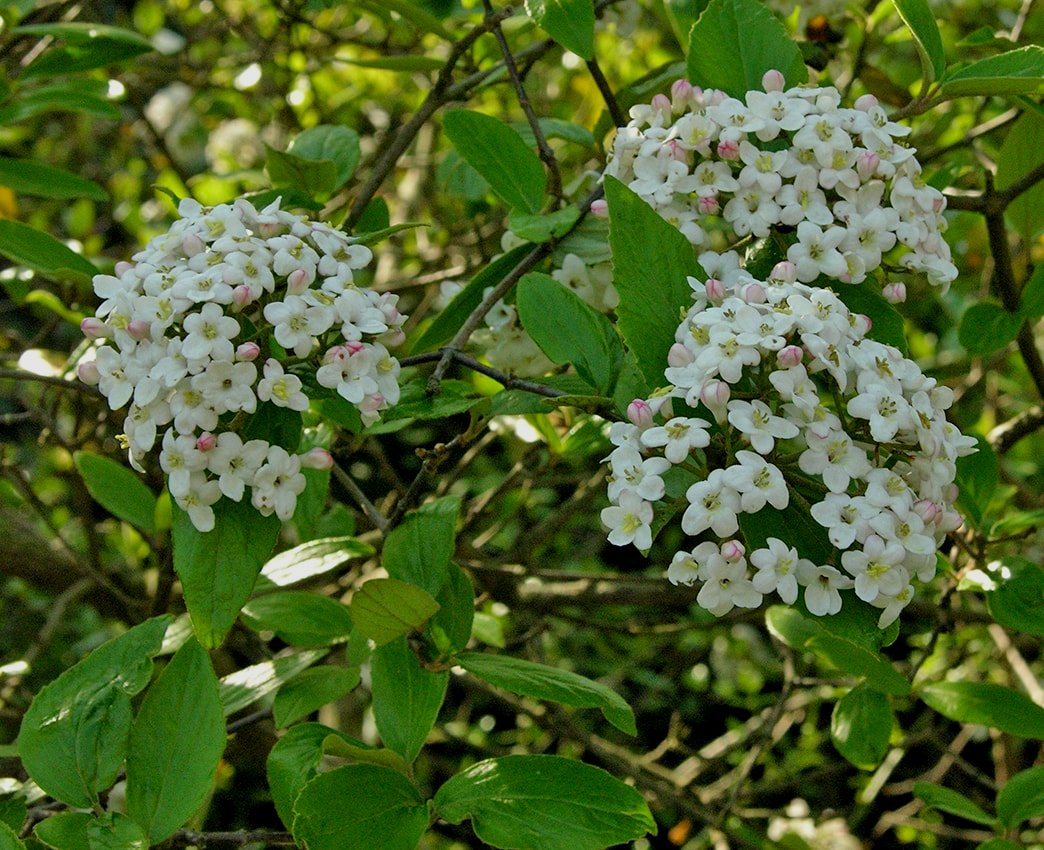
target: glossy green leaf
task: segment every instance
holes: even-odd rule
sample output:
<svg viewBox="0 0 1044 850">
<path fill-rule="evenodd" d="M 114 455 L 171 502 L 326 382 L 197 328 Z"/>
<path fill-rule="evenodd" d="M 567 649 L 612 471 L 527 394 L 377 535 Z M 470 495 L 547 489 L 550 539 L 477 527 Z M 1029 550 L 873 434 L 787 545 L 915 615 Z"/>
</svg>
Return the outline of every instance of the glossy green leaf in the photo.
<svg viewBox="0 0 1044 850">
<path fill-rule="evenodd" d="M 1010 778 L 998 794 L 996 804 L 1000 820 L 1007 828 L 1014 828 L 1023 821 L 1044 816 L 1044 766 L 1037 766 L 1020 772 Z"/>
<path fill-rule="evenodd" d="M 1015 556 L 1008 556 L 1000 560 L 999 568 L 993 575 L 998 587 L 986 593 L 986 600 L 990 613 L 1001 626 L 1044 638 L 1044 568 L 1026 558 Z"/>
<path fill-rule="evenodd" d="M 1044 264 L 1037 263 L 1031 278 L 1024 285 L 1020 295 L 1019 313 L 1026 319 L 1033 319 L 1044 316 Z M 1042 195 L 1042 203 L 1044 203 L 1044 195 Z"/>
<path fill-rule="evenodd" d="M 356 629 L 363 635 L 381 646 L 422 627 L 440 607 L 437 601 L 426 591 L 412 584 L 392 578 L 368 580 L 354 595 L 349 606 Z"/>
<path fill-rule="evenodd" d="M 938 27 L 932 9 L 927 0 L 894 0 L 898 13 L 912 33 L 922 68 L 922 75 L 927 84 L 943 77 L 946 69 L 944 49 Z"/>
<path fill-rule="evenodd" d="M 791 500 L 787 506 L 781 510 L 768 506 L 754 514 L 742 514 L 738 517 L 748 551 L 766 547 L 768 538 L 775 537 L 792 546 L 797 547 L 803 556 L 817 563 L 827 563 L 832 550 L 826 530 L 818 524 L 804 507 Z"/>
<path fill-rule="evenodd" d="M 318 773 L 318 767 L 324 756 L 323 742 L 330 737 L 342 739 L 363 748 L 368 746 L 320 723 L 305 723 L 291 728 L 282 736 L 269 753 L 266 763 L 266 773 L 274 804 L 281 820 L 288 829 L 293 826 L 294 812 L 293 807 L 299 793 Z"/>
<path fill-rule="evenodd" d="M 94 816 L 86 812 L 61 812 L 38 823 L 34 829 L 34 834 L 40 841 L 56 850 L 90 850 L 87 833 L 88 824 L 93 820 Z"/>
<path fill-rule="evenodd" d="M 371 666 L 374 717 L 378 731 L 385 746 L 402 756 L 407 763 L 412 763 L 422 748 L 433 725 L 443 701 L 448 681 L 448 671 L 435 672 L 424 669 L 403 636 L 375 650 Z"/>
<path fill-rule="evenodd" d="M 286 185 L 303 191 L 312 197 L 325 198 L 337 188 L 338 166 L 330 159 L 319 160 L 280 151 L 266 144 L 266 170 L 274 186 Z"/>
<path fill-rule="evenodd" d="M 690 275 L 704 280 L 705 274 L 697 263 L 692 246 L 678 230 L 663 219 L 637 195 L 615 178 L 605 177 L 606 194 L 610 215 L 610 241 L 613 263 L 613 282 L 620 296 L 620 302 L 617 308 L 618 326 L 629 349 L 634 353 L 643 375 L 652 387 L 663 386 L 667 353 L 673 343 L 681 311 L 692 304 L 692 290 L 687 281 Z"/>
<path fill-rule="evenodd" d="M 12 35 L 50 36 L 56 39 L 64 39 L 72 43 L 82 44 L 104 39 L 119 42 L 137 47 L 143 52 L 153 50 L 152 45 L 145 37 L 136 32 L 122 28 L 93 22 L 72 22 L 28 24 L 20 25 L 11 30 Z"/>
<path fill-rule="evenodd" d="M 273 718 L 277 728 L 285 728 L 298 720 L 345 695 L 355 688 L 360 682 L 360 671 L 358 667 L 343 668 L 324 665 L 305 670 L 278 690 L 273 703 Z"/>
<path fill-rule="evenodd" d="M 788 87 L 807 83 L 807 73 L 800 49 L 790 36 L 782 22 L 757 0 L 711 0 L 691 30 L 688 47 L 687 69 L 689 81 L 701 86 L 720 89 L 741 100 L 749 90 L 763 91 L 762 78 L 768 70 L 778 70 L 783 74 Z"/>
<path fill-rule="evenodd" d="M 148 838 L 140 826 L 131 818 L 119 812 L 107 812 L 88 821 L 86 832 L 90 850 L 146 850 L 149 846 Z"/>
<path fill-rule="evenodd" d="M 0 253 L 14 263 L 31 269 L 47 277 L 76 282 L 88 282 L 98 271 L 93 264 L 48 234 L 13 220 L 0 220 Z"/>
<path fill-rule="evenodd" d="M 155 530 L 156 497 L 143 481 L 141 477 L 123 465 L 106 457 L 85 451 L 78 451 L 73 454 L 75 464 L 92 498 L 119 519 L 125 520 L 151 535 Z"/>
<path fill-rule="evenodd" d="M 807 643 L 808 647 L 842 671 L 851 675 L 864 678 L 866 686 L 883 693 L 901 696 L 908 695 L 911 691 L 911 686 L 905 677 L 883 657 L 846 640 L 832 635 L 821 634 L 810 638 Z"/>
<path fill-rule="evenodd" d="M 204 647 L 214 648 L 222 642 L 250 596 L 259 573 L 274 546 L 281 524 L 275 515 L 261 516 L 247 499 L 237 503 L 223 497 L 214 506 L 215 528 L 206 534 L 197 530 L 185 512 L 175 506 L 173 510 L 172 538 L 174 567 L 181 581 L 185 599 L 197 638 Z"/>
<path fill-rule="evenodd" d="M 144 831 L 153 845 L 162 842 L 188 821 L 211 790 L 215 772 L 225 747 L 225 723 L 216 677 L 207 653 L 195 640 L 189 639 L 177 652 L 146 694 L 131 730 L 127 762 L 127 812 Z"/>
<path fill-rule="evenodd" d="M 915 784 L 913 791 L 914 795 L 930 806 L 944 812 L 984 825 L 993 826 L 996 820 L 966 796 L 952 789 L 928 782 L 920 782 Z"/>
<path fill-rule="evenodd" d="M 379 847 L 383 850 L 413 850 L 428 826 L 427 803 L 411 782 L 399 772 L 382 766 L 367 764 L 350 764 L 316 776 L 302 790 L 294 807 L 293 833 L 296 840 L 309 850 L 344 850 L 348 848 Z"/>
<path fill-rule="evenodd" d="M 17 792 L 8 792 L 0 794 L 0 823 L 4 823 L 19 832 L 25 823 L 28 810 L 28 799 L 25 793 Z"/>
<path fill-rule="evenodd" d="M 1027 110 L 1008 131 L 997 158 L 996 187 L 1002 191 L 1044 163 L 1044 150 L 1039 142 L 1044 132 L 1044 115 Z M 1014 199 L 1005 209 L 1005 217 L 1008 223 L 1018 231 L 1028 243 L 1044 229 L 1044 182 L 1039 182 Z M 1044 313 L 1044 266 L 1038 263 L 1033 277 L 1023 292 L 1024 300 L 1020 307 L 1031 306 L 1027 316 L 1034 317 Z"/>
<path fill-rule="evenodd" d="M 305 130 L 296 137 L 287 152 L 299 158 L 312 161 L 331 161 L 335 168 L 333 191 L 344 185 L 354 174 L 360 158 L 359 135 L 349 127 L 330 125 L 319 125 Z"/>
<path fill-rule="evenodd" d="M 883 298 L 880 293 L 874 291 L 867 285 L 852 285 L 840 284 L 833 287 L 838 297 L 852 312 L 866 315 L 871 319 L 872 325 L 866 337 L 882 343 L 893 346 L 906 356 L 908 352 L 904 321 L 896 309 Z"/>
<path fill-rule="evenodd" d="M 385 414 L 383 421 L 365 429 L 367 434 L 383 433 L 405 427 L 400 420 L 421 421 L 444 418 L 468 411 L 484 401 L 486 397 L 477 393 L 473 383 L 452 379 L 441 381 L 438 394 L 431 395 L 427 394 L 427 377 L 419 377 L 402 385 L 399 402 Z"/>
<path fill-rule="evenodd" d="M 385 767 L 389 767 L 408 777 L 410 773 L 410 767 L 400 755 L 386 748 L 375 748 L 357 743 L 352 743 L 343 738 L 331 735 L 323 741 L 323 750 L 324 754 L 346 759 L 354 762 L 379 765 Z"/>
<path fill-rule="evenodd" d="M 152 657 L 159 649 L 171 617 L 164 616 L 150 619 L 101 646 L 39 691 L 23 718 L 18 738 L 20 759 L 28 774 L 47 794 L 72 806 L 90 808 L 97 804 L 97 792 L 112 786 L 125 757 L 132 716 L 130 698 L 145 688 L 152 674 Z"/>
<path fill-rule="evenodd" d="M 978 356 L 987 355 L 1005 348 L 1014 340 L 1023 321 L 1022 316 L 1007 311 L 1001 305 L 994 302 L 981 302 L 973 305 L 967 309 L 961 319 L 958 331 L 958 340 L 969 353 Z"/>
<path fill-rule="evenodd" d="M 579 208 L 572 204 L 547 214 L 530 214 L 513 211 L 509 216 L 508 227 L 519 238 L 535 243 L 543 242 L 553 237 L 559 237 L 567 233 L 579 217 Z"/>
<path fill-rule="evenodd" d="M 689 35 L 694 24 L 708 4 L 709 0 L 664 0 L 663 5 L 668 21 L 679 46 L 683 50 L 687 49 L 689 42 Z"/>
<path fill-rule="evenodd" d="M 531 697 L 582 708 L 598 708 L 612 725 L 629 735 L 637 735 L 633 711 L 624 699 L 610 688 L 578 674 L 545 665 L 506 656 L 475 652 L 467 652 L 457 655 L 457 662 L 475 676 L 505 690 Z"/>
<path fill-rule="evenodd" d="M 436 17 L 429 13 L 415 0 L 363 0 L 363 5 L 384 12 L 394 12 L 410 25 L 412 29 L 433 33 L 451 42 L 455 38 Z"/>
<path fill-rule="evenodd" d="M 831 716 L 831 738 L 836 749 L 845 759 L 858 768 L 868 770 L 879 764 L 887 751 L 894 719 L 893 711 L 887 695 L 864 684 L 860 684 L 847 693 L 836 703 Z"/>
<path fill-rule="evenodd" d="M 471 636 L 475 613 L 475 593 L 470 579 L 464 571 L 454 563 L 450 563 L 447 573 L 447 580 L 435 600 L 442 606 L 429 622 L 429 631 L 439 652 L 444 656 L 465 648 Z"/>
<path fill-rule="evenodd" d="M 337 536 L 312 540 L 275 555 L 262 568 L 261 575 L 274 585 L 285 587 L 329 572 L 341 566 L 350 559 L 368 557 L 374 553 L 373 547 L 351 536 Z"/>
<path fill-rule="evenodd" d="M 325 650 L 303 650 L 283 654 L 269 661 L 262 662 L 236 671 L 223 677 L 219 684 L 219 691 L 224 713 L 228 716 L 252 704 L 274 692 L 327 654 Z"/>
<path fill-rule="evenodd" d="M 7 186 L 16 193 L 55 199 L 64 199 L 87 198 L 98 201 L 106 201 L 109 195 L 96 183 L 60 169 L 30 160 L 0 157 L 0 185 Z"/>
<path fill-rule="evenodd" d="M 241 615 L 245 623 L 256 631 L 272 631 L 288 644 L 305 647 L 315 647 L 326 646 L 346 640 L 352 629 L 352 620 L 347 606 L 336 600 L 312 592 L 300 591 L 285 591 L 259 596 L 249 601 L 242 610 Z"/>
<path fill-rule="evenodd" d="M 573 363 L 578 375 L 602 394 L 608 393 L 614 384 L 616 371 L 623 358 L 623 350 L 618 336 L 605 316 L 597 312 L 566 287 L 546 274 L 531 273 L 524 276 L 517 287 L 516 306 L 523 326 L 546 356 L 555 364 Z"/>
<path fill-rule="evenodd" d="M 402 522 L 387 535 L 382 551 L 382 564 L 392 578 L 415 585 L 435 597 L 446 582 L 450 563 L 454 553 L 456 530 L 460 508 L 460 497 L 453 496 L 437 499 L 406 515 Z"/>
<path fill-rule="evenodd" d="M 440 787 L 434 798 L 435 813 L 452 824 L 470 819 L 476 834 L 481 840 L 495 847 L 513 850 L 599 850 L 656 832 L 657 827 L 645 801 L 638 791 L 598 768 L 565 758 L 547 755 L 513 755 L 481 761 L 453 777 Z"/>
<path fill-rule="evenodd" d="M 41 30 L 55 27 L 62 31 L 46 34 L 65 41 L 62 46 L 53 46 L 41 53 L 22 73 L 22 79 L 43 78 L 108 67 L 122 63 L 154 50 L 151 43 L 136 33 L 114 27 L 85 23 L 44 24 L 20 28 L 23 34 L 45 35 Z"/>
<path fill-rule="evenodd" d="M 958 458 L 956 462 L 957 471 L 956 482 L 959 489 L 957 505 L 976 527 L 982 528 L 999 480 L 999 465 L 997 457 L 989 443 L 982 436 L 977 436 L 978 448 L 976 452 Z"/>
<path fill-rule="evenodd" d="M 1044 88 L 1044 48 L 1039 45 L 1030 45 L 971 63 L 951 74 L 941 82 L 940 95 L 949 98 L 972 95 L 999 96 L 1034 93 Z"/>
<path fill-rule="evenodd" d="M 595 15 L 593 0 L 525 0 L 525 10 L 545 32 L 561 45 L 586 60 L 592 59 L 594 54 L 594 44 Z"/>
<path fill-rule="evenodd" d="M 0 850 L 25 850 L 25 844 L 19 838 L 17 833 L 5 823 L 0 823 Z"/>
<path fill-rule="evenodd" d="M 919 694 L 926 704 L 947 718 L 963 723 L 986 725 L 1019 737 L 1044 740 L 1044 708 L 1038 706 L 1023 694 L 1006 687 L 991 683 L 957 682 L 945 682 L 925 686 Z"/>
<path fill-rule="evenodd" d="M 511 206 L 529 213 L 537 213 L 543 204 L 546 188 L 546 177 L 543 166 L 536 154 L 528 147 L 515 130 L 494 117 L 468 110 L 459 109 L 447 112 L 443 120 L 443 128 L 456 150 L 489 184 L 494 193 Z"/>
</svg>

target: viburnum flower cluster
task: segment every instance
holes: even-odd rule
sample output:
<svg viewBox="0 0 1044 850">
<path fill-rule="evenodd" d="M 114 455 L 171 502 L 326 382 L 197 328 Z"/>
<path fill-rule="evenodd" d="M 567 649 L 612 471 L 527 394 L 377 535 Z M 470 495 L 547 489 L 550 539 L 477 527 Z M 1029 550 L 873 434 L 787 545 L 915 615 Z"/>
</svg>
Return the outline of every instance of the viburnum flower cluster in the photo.
<svg viewBox="0 0 1044 850">
<path fill-rule="evenodd" d="M 93 289 L 103 300 L 94 317 L 81 324 L 88 338 L 103 340 L 93 359 L 80 364 L 80 378 L 99 387 L 114 411 L 130 405 L 123 427 L 131 464 L 141 472 L 141 460 L 157 446 L 172 496 L 201 532 L 215 527 L 213 506 L 222 496 L 240 502 L 249 487 L 251 504 L 262 514 L 289 520 L 305 484 L 302 467 L 328 467 L 332 460 L 322 449 L 297 455 L 297 448 L 244 437 L 246 424 L 262 402 L 297 412 L 308 409 L 311 397 L 338 395 L 356 407 L 366 425 L 399 399 L 399 361 L 386 348 L 402 342 L 405 317 L 397 308 L 397 296 L 356 286 L 354 275 L 372 260 L 372 251 L 335 228 L 281 210 L 279 200 L 259 211 L 246 200 L 206 208 L 191 199 L 179 203 L 180 219 L 127 262 L 118 263 L 114 275 L 96 275 Z"/>
<path fill-rule="evenodd" d="M 891 121 L 872 94 L 860 97 L 853 108 L 841 107 L 841 94 L 833 87 L 796 87 L 783 91 L 784 77 L 772 70 L 763 79 L 765 91 L 749 91 L 743 101 L 714 89 L 702 90 L 682 79 L 673 85 L 670 96 L 656 95 L 651 102 L 630 108 L 631 122 L 617 132 L 607 173 L 621 180 L 672 223 L 698 248 L 708 245 L 710 230 L 723 229 L 741 237 L 765 238 L 771 232 L 789 234 L 788 259 L 797 266 L 797 280 L 809 284 L 822 275 L 841 282 L 859 283 L 876 270 L 918 272 L 945 289 L 958 275 L 945 240 L 944 195 L 923 180 L 915 150 L 901 142 L 911 129 Z"/>
</svg>

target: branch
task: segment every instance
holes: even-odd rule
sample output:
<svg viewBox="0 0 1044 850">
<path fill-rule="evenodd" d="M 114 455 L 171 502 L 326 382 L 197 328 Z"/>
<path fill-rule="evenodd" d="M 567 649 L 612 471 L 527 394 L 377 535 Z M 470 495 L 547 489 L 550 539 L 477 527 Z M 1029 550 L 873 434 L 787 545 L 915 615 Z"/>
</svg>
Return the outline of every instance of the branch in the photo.
<svg viewBox="0 0 1044 850">
<path fill-rule="evenodd" d="M 998 425 L 987 434 L 987 439 L 996 453 L 1003 454 L 1023 438 L 1032 434 L 1044 427 L 1044 407 L 1037 406 L 1022 412 L 1012 419 Z"/>
<path fill-rule="evenodd" d="M 383 535 L 387 533 L 390 527 L 390 522 L 369 499 L 354 480 L 350 476 L 338 463 L 334 462 L 332 469 L 334 475 L 338 482 L 348 490 L 350 494 L 373 524 Z"/>
<path fill-rule="evenodd" d="M 240 847 L 251 844 L 283 846 L 294 846 L 296 842 L 290 833 L 279 831 L 266 830 L 223 832 L 198 832 L 182 828 L 166 841 L 177 847 L 195 846 L 200 848 L 216 844 L 229 845 Z"/>
<path fill-rule="evenodd" d="M 76 380 L 71 380 L 54 376 L 43 375 L 23 370 L 13 369 L 0 369 L 0 380 L 23 381 L 41 383 L 100 397 L 100 392 L 95 388 Z"/>
<path fill-rule="evenodd" d="M 424 363 L 441 361 L 447 352 L 452 361 L 493 379 L 508 389 L 517 389 L 551 398 L 569 395 L 566 391 L 543 384 L 518 378 L 493 368 L 462 352 L 452 349 L 441 349 L 437 351 L 405 357 L 400 360 L 400 366 L 405 367 Z"/>
</svg>

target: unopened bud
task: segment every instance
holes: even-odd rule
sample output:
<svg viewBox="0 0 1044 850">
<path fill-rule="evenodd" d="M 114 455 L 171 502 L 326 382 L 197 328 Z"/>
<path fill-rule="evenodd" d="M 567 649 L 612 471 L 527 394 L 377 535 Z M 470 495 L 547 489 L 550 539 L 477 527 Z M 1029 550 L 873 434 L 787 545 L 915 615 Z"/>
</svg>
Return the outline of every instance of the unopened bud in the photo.
<svg viewBox="0 0 1044 850">
<path fill-rule="evenodd" d="M 212 433 L 205 431 L 196 439 L 196 448 L 201 452 L 209 452 L 217 445 L 217 437 Z"/>
<path fill-rule="evenodd" d="M 348 356 L 355 355 L 364 350 L 366 346 L 358 340 L 354 341 L 346 341 L 344 348 L 347 350 Z"/>
<path fill-rule="evenodd" d="M 396 347 L 402 344 L 406 339 L 406 334 L 401 328 L 397 328 L 380 337 L 388 347 Z"/>
<path fill-rule="evenodd" d="M 233 299 L 233 303 L 236 308 L 241 309 L 249 305 L 253 301 L 254 297 L 253 292 L 250 285 L 242 284 L 235 287 L 232 294 Z"/>
<path fill-rule="evenodd" d="M 669 365 L 673 367 L 684 367 L 690 365 L 695 359 L 693 353 L 682 344 L 675 342 L 668 351 L 667 360 Z"/>
<path fill-rule="evenodd" d="M 292 294 L 299 294 L 305 291 L 311 283 L 308 272 L 304 269 L 296 269 L 288 275 L 287 279 L 288 291 Z"/>
<path fill-rule="evenodd" d="M 688 153 L 677 140 L 670 140 L 667 144 L 671 158 L 679 162 L 688 162 Z"/>
<path fill-rule="evenodd" d="M 858 156 L 856 163 L 856 170 L 860 178 L 864 182 L 869 181 L 877 171 L 880 163 L 880 156 L 873 151 L 867 150 Z"/>
<path fill-rule="evenodd" d="M 653 97 L 651 104 L 652 107 L 655 111 L 671 113 L 671 102 L 664 94 L 658 94 Z"/>
<path fill-rule="evenodd" d="M 765 92 L 778 92 L 783 90 L 786 82 L 783 74 L 778 70 L 773 69 L 766 72 L 762 78 L 762 85 Z"/>
<path fill-rule="evenodd" d="M 717 146 L 717 153 L 720 158 L 727 161 L 733 161 L 738 159 L 740 154 L 738 142 L 730 139 L 726 139 L 719 142 Z"/>
<path fill-rule="evenodd" d="M 920 517 L 925 524 L 936 524 L 943 518 L 943 509 L 936 503 L 927 499 L 921 499 L 914 503 L 913 508 L 914 512 Z"/>
<path fill-rule="evenodd" d="M 791 368 L 801 364 L 803 359 L 803 352 L 802 348 L 796 345 L 788 345 L 778 351 L 777 356 L 778 365 L 783 368 Z"/>
<path fill-rule="evenodd" d="M 937 523 L 937 527 L 939 531 L 946 533 L 955 531 L 962 526 L 964 521 L 960 514 L 955 511 L 948 510 L 943 512 L 943 515 Z"/>
<path fill-rule="evenodd" d="M 872 319 L 868 316 L 864 314 L 852 314 L 853 329 L 860 336 L 865 336 L 871 329 L 873 325 Z"/>
<path fill-rule="evenodd" d="M 379 393 L 374 393 L 363 398 L 363 399 L 357 406 L 361 413 L 373 413 L 379 411 L 385 403 L 384 397 Z"/>
<path fill-rule="evenodd" d="M 741 297 L 747 304 L 760 304 L 766 302 L 766 295 L 764 287 L 759 283 L 753 282 L 744 285 L 739 292 Z"/>
<path fill-rule="evenodd" d="M 253 342 L 245 342 L 237 347 L 235 354 L 237 361 L 254 361 L 259 355 L 261 350 L 258 344 Z"/>
<path fill-rule="evenodd" d="M 745 554 L 745 548 L 742 542 L 735 540 L 729 540 L 722 544 L 720 551 L 722 556 L 728 561 L 735 562 L 743 558 Z"/>
<path fill-rule="evenodd" d="M 93 386 L 97 385 L 100 381 L 100 373 L 97 364 L 94 360 L 80 362 L 77 367 L 77 375 L 80 381 L 88 385 Z"/>
<path fill-rule="evenodd" d="M 856 99 L 854 104 L 855 108 L 863 111 L 867 111 L 879 105 L 878 99 L 873 94 L 865 94 Z"/>
<path fill-rule="evenodd" d="M 719 380 L 710 380 L 700 390 L 700 400 L 711 412 L 718 423 L 723 424 L 726 418 L 726 407 L 731 395 L 731 390 L 728 384 Z"/>
<path fill-rule="evenodd" d="M 699 212 L 704 215 L 717 215 L 720 210 L 720 203 L 715 195 L 700 196 L 697 203 Z"/>
<path fill-rule="evenodd" d="M 902 282 L 896 282 L 887 285 L 882 289 L 882 294 L 886 301 L 892 304 L 903 303 L 907 297 L 906 285 Z"/>
<path fill-rule="evenodd" d="M 127 272 L 134 268 L 134 264 L 127 261 L 120 261 L 115 264 L 114 270 L 117 277 L 122 277 Z"/>
<path fill-rule="evenodd" d="M 205 245 L 202 239 L 197 234 L 187 234 L 182 241 L 182 247 L 184 254 L 188 257 L 192 257 L 198 254 L 204 249 Z"/>
<path fill-rule="evenodd" d="M 680 113 L 685 111 L 691 103 L 694 95 L 694 89 L 691 83 L 687 80 L 683 79 L 679 79 L 671 86 L 671 97 L 673 110 Z"/>
<path fill-rule="evenodd" d="M 781 261 L 774 266 L 770 274 L 768 282 L 776 284 L 787 284 L 794 283 L 797 279 L 797 272 L 796 265 L 790 261 Z"/>
<path fill-rule="evenodd" d="M 334 460 L 330 452 L 320 447 L 316 447 L 303 454 L 299 455 L 301 468 L 320 470 L 328 470 L 332 468 Z"/>
<path fill-rule="evenodd" d="M 721 280 L 714 278 L 709 278 L 705 284 L 706 297 L 713 303 L 720 303 L 726 297 L 727 291 L 725 285 Z"/>
<path fill-rule="evenodd" d="M 140 341 L 148 337 L 150 330 L 150 326 L 148 322 L 139 319 L 135 319 L 128 323 L 126 330 L 128 334 L 135 340 Z"/>
<path fill-rule="evenodd" d="M 590 212 L 596 217 L 600 219 L 607 219 L 609 213 L 607 200 L 603 199 L 597 199 L 591 203 Z"/>
<path fill-rule="evenodd" d="M 80 324 L 80 329 L 86 338 L 91 339 L 107 338 L 111 335 L 111 331 L 110 327 L 99 319 L 94 317 L 85 317 Z"/>
<path fill-rule="evenodd" d="M 652 425 L 653 419 L 653 412 L 651 407 L 645 400 L 639 399 L 635 399 L 627 406 L 627 416 L 631 423 L 640 428 L 645 429 Z"/>
</svg>

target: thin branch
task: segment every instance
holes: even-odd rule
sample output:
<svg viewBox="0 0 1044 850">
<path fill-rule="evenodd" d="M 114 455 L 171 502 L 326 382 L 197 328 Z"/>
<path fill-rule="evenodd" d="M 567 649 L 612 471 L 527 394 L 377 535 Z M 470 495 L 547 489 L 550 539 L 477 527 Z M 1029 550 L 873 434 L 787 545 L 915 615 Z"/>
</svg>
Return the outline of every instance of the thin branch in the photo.
<svg viewBox="0 0 1044 850">
<path fill-rule="evenodd" d="M 543 384 L 518 378 L 493 368 L 462 352 L 452 349 L 439 349 L 437 351 L 405 357 L 400 360 L 400 365 L 404 367 L 425 363 L 441 361 L 448 351 L 451 360 L 470 369 L 493 379 L 508 389 L 516 389 L 551 398 L 569 395 L 565 391 Z"/>
<path fill-rule="evenodd" d="M 383 535 L 387 533 L 390 527 L 389 521 L 365 494 L 354 480 L 338 463 L 334 462 L 332 469 L 333 474 L 338 481 L 350 494 L 373 524 Z"/>
<path fill-rule="evenodd" d="M 290 833 L 279 831 L 265 830 L 221 832 L 198 832 L 191 830 L 184 829 L 177 832 L 166 841 L 171 844 L 180 847 L 205 847 L 215 845 L 228 845 L 240 847 L 252 844 L 276 846 L 294 846 L 296 842 Z"/>
<path fill-rule="evenodd" d="M 998 425 L 987 434 L 987 439 L 996 453 L 1003 454 L 1023 438 L 1029 436 L 1044 427 L 1044 408 L 1038 405 L 1022 412 L 1012 419 Z"/>
<path fill-rule="evenodd" d="M 15 369 L 0 369 L 0 380 L 23 381 L 41 383 L 91 395 L 100 396 L 99 390 L 77 380 L 73 380 L 47 375 L 43 375 L 28 371 Z"/>
<path fill-rule="evenodd" d="M 587 60 L 587 67 L 601 95 L 609 113 L 616 127 L 624 127 L 628 122 L 627 116 L 623 112 L 609 84 L 596 59 Z"/>
<path fill-rule="evenodd" d="M 1044 179 L 1044 163 L 1041 163 L 1003 190 L 995 190 L 991 183 L 984 192 L 976 194 L 946 194 L 948 209 L 979 212 L 988 216 L 1002 214 L 1012 202 L 1039 183 Z"/>
</svg>

